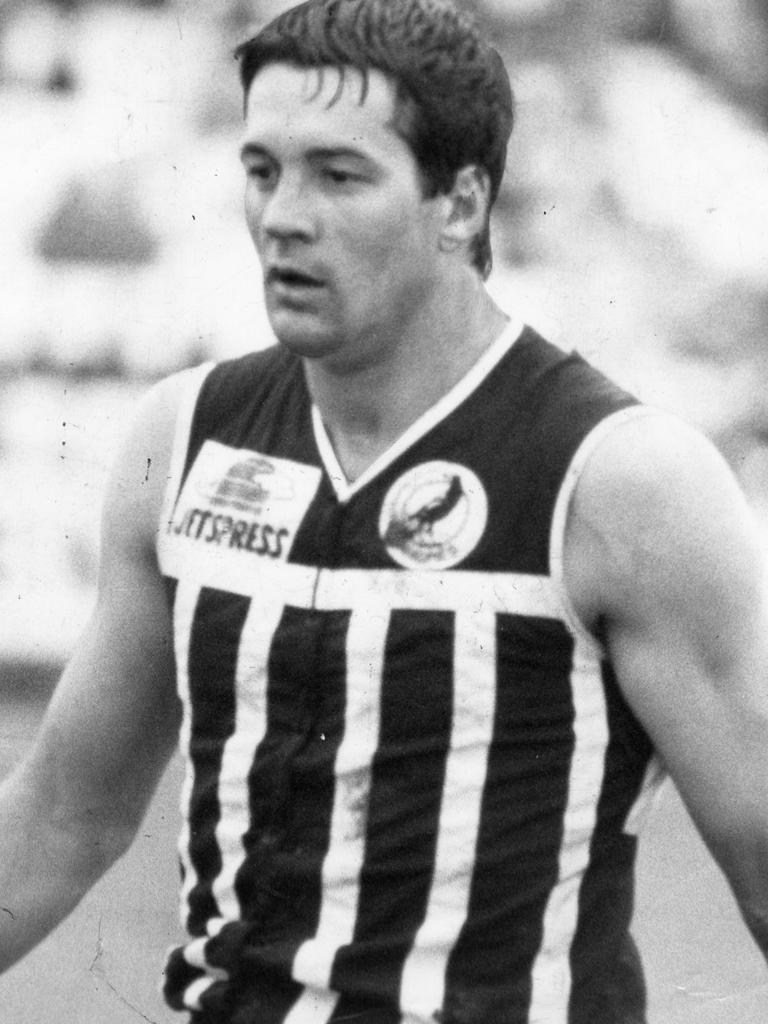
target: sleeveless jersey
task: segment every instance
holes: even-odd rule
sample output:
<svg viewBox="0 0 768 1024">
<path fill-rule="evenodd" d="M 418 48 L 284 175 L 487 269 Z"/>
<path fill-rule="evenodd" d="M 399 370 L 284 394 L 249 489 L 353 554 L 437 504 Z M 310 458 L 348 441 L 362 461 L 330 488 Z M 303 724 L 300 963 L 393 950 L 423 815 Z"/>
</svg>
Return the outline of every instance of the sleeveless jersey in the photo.
<svg viewBox="0 0 768 1024">
<path fill-rule="evenodd" d="M 636 815 L 652 788 L 652 745 L 623 699 L 600 645 L 574 618 L 562 582 L 562 546 L 567 507 L 581 466 L 606 431 L 643 408 L 576 355 L 566 355 L 526 327 L 519 337 L 511 326 L 458 384 L 353 484 L 346 483 L 305 383 L 301 360 L 279 347 L 218 365 L 197 376 L 179 430 L 158 552 L 172 608 L 186 775 L 182 793 L 182 918 L 190 940 L 170 955 L 165 978 L 166 999 L 198 1024 L 321 1024 L 353 1018 L 361 1024 L 640 1024 L 644 1019 L 644 983 L 630 929 Z"/>
</svg>

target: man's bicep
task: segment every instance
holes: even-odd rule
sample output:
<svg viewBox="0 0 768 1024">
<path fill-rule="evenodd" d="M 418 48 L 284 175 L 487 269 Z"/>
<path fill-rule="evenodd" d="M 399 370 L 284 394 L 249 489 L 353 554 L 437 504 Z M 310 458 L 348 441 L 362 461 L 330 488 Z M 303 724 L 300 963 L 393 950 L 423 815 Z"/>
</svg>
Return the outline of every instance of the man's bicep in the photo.
<svg viewBox="0 0 768 1024">
<path fill-rule="evenodd" d="M 689 577 L 683 573 L 655 616 L 617 619 L 608 634 L 610 652 L 621 688 L 648 733 L 676 785 L 698 829 L 729 880 L 745 920 L 759 948 L 768 959 L 768 689 L 768 619 L 760 558 L 737 580 L 733 569 L 705 560 Z M 708 566 L 713 574 L 705 579 Z"/>
<path fill-rule="evenodd" d="M 170 610 L 154 550 L 154 538 L 160 514 L 172 416 L 169 402 L 152 397 L 117 457 L 107 490 L 102 527 L 99 590 L 95 609 L 54 694 L 33 752 L 31 766 L 38 769 L 42 778 L 57 780 L 59 802 L 75 802 L 108 825 L 135 827 L 174 746 L 179 714 L 175 691 Z M 158 468 L 155 480 L 147 479 L 147 461 Z"/>
<path fill-rule="evenodd" d="M 105 811 L 111 798 L 119 794 L 120 808 L 128 814 L 143 809 L 173 748 L 178 722 L 167 608 L 155 585 L 132 584 L 126 579 L 126 598 L 130 592 L 132 600 L 100 601 L 63 675 L 49 706 L 36 748 L 37 757 L 62 781 L 67 780 L 80 795 L 102 803 Z"/>
<path fill-rule="evenodd" d="M 712 837 L 718 830 L 729 831 L 728 814 L 739 815 L 739 805 L 747 807 L 768 782 L 764 753 L 768 747 L 768 653 L 766 649 L 766 617 L 749 608 L 740 619 L 733 615 L 706 614 L 710 588 L 688 586 L 687 602 L 702 604 L 692 615 L 669 598 L 659 609 L 659 617 L 616 618 L 607 629 L 608 650 L 623 694 L 648 733 L 700 827 Z M 716 793 L 725 798 L 730 793 L 730 803 L 716 799 Z M 703 634 L 709 620 L 709 636 Z"/>
<path fill-rule="evenodd" d="M 768 828 L 767 808 L 758 809 L 768 780 L 765 752 L 768 747 L 768 615 L 764 553 L 752 516 L 728 470 L 709 444 L 688 429 L 660 419 L 656 425 L 645 421 L 635 434 L 628 434 L 594 466 L 579 508 L 590 524 L 590 555 L 598 568 L 591 574 L 611 659 L 623 692 L 668 767 L 705 838 L 715 847 L 737 827 Z M 612 468 L 620 458 L 625 462 L 620 473 Z"/>
</svg>

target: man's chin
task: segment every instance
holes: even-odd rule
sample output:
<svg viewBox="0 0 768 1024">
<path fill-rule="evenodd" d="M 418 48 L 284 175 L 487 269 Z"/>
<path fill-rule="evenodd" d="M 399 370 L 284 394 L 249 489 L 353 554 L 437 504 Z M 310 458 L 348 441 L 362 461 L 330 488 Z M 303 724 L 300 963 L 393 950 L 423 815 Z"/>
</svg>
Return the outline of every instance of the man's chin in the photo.
<svg viewBox="0 0 768 1024">
<path fill-rule="evenodd" d="M 332 352 L 335 347 L 333 337 L 322 331 L 309 329 L 306 325 L 300 325 L 295 322 L 286 322 L 286 318 L 278 317 L 271 318 L 272 330 L 280 345 L 302 357 L 309 358 L 319 358 Z"/>
</svg>

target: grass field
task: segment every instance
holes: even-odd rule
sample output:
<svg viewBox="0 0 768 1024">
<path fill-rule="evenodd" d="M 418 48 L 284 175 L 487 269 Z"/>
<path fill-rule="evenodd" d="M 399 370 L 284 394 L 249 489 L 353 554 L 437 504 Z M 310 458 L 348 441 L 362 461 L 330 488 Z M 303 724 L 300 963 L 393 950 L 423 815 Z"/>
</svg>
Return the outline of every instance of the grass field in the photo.
<svg viewBox="0 0 768 1024">
<path fill-rule="evenodd" d="M 172 1024 L 184 1019 L 166 1009 L 158 992 L 158 977 L 165 951 L 177 937 L 175 841 L 178 819 L 176 810 L 180 771 L 176 762 L 169 768 L 132 850 L 89 895 L 74 914 L 45 943 L 0 980 L 0 1023 L 15 1024 Z M 674 790 L 669 786 L 655 811 L 641 845 L 636 930 L 647 966 L 651 1007 L 649 1024 L 764 1024 L 768 1019 L 768 971 L 742 925 L 725 883 L 692 828 Z M 3 774 L 25 749 L 39 718 L 43 704 L 17 701 L 6 707 L 0 729 L 0 770 Z"/>
</svg>

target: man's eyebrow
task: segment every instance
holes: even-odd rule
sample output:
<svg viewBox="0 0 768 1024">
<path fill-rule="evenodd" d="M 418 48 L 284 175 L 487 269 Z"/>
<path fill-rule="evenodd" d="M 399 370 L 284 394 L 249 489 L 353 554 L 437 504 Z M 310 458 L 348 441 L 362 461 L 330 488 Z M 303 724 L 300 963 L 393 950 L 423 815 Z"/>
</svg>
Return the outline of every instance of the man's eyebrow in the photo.
<svg viewBox="0 0 768 1024">
<path fill-rule="evenodd" d="M 253 142 L 245 142 L 240 149 L 240 158 L 242 159 L 250 155 L 266 155 L 267 151 L 263 146 Z"/>
<path fill-rule="evenodd" d="M 351 146 L 339 145 L 341 146 L 323 147 L 312 147 L 307 154 L 312 158 L 318 159 L 349 158 L 354 158 L 362 160 L 367 160 L 371 158 L 366 153 L 361 150 Z"/>
<path fill-rule="evenodd" d="M 311 159 L 322 159 L 349 158 L 361 160 L 370 160 L 369 155 L 354 146 L 342 145 L 336 146 L 322 146 L 310 147 L 306 155 Z M 249 156 L 259 156 L 268 155 L 268 148 L 256 142 L 244 142 L 240 149 L 240 158 L 243 159 Z"/>
</svg>

